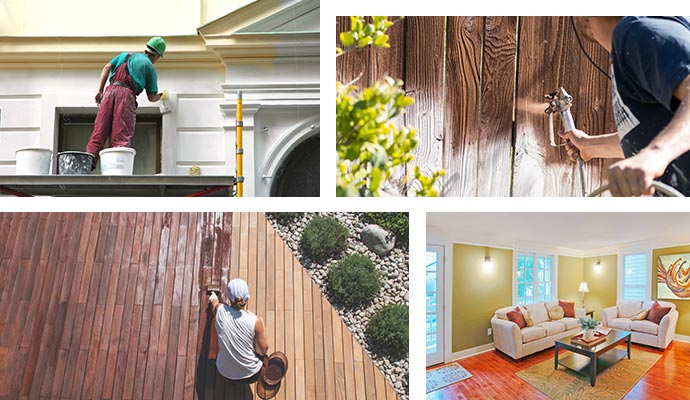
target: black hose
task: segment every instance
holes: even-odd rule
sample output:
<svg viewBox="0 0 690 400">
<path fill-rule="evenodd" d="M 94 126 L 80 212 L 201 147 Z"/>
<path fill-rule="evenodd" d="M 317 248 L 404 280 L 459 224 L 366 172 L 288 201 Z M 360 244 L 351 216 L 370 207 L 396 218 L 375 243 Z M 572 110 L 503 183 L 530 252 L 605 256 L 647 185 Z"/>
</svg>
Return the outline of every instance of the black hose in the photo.
<svg viewBox="0 0 690 400">
<path fill-rule="evenodd" d="M 578 43 L 580 48 L 586 57 L 593 66 L 610 80 L 611 80 L 611 78 L 609 74 L 594 62 L 583 46 L 581 39 L 575 25 L 573 16 L 570 16 L 570 21 Z"/>
</svg>

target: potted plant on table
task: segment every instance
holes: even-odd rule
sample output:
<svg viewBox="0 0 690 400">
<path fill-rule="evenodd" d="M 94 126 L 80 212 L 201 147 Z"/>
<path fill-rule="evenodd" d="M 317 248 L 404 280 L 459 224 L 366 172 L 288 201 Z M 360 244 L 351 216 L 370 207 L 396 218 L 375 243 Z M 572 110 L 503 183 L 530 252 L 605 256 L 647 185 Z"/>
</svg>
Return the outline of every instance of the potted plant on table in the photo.
<svg viewBox="0 0 690 400">
<path fill-rule="evenodd" d="M 583 339 L 587 341 L 593 340 L 595 332 L 597 326 L 601 325 L 601 321 L 596 320 L 590 317 L 580 318 L 579 317 L 578 321 L 581 326 L 583 330 Z"/>
</svg>

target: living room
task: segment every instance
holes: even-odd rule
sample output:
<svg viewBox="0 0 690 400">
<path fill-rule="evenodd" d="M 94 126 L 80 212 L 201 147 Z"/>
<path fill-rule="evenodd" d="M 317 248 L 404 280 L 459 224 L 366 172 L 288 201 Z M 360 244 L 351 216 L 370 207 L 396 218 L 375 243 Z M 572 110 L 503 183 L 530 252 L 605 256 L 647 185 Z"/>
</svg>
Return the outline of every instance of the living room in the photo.
<svg viewBox="0 0 690 400">
<path fill-rule="evenodd" d="M 427 213 L 426 289 L 427 399 L 463 398 L 600 399 L 685 398 L 690 390 L 690 301 L 690 244 L 690 214 L 678 213 Z"/>
</svg>

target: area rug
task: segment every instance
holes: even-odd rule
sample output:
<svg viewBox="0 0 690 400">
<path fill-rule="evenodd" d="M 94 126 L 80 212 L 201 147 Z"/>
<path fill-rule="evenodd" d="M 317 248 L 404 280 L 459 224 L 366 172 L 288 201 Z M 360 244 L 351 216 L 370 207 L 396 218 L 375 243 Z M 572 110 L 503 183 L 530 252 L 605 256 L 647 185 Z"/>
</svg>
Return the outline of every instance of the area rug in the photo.
<svg viewBox="0 0 690 400">
<path fill-rule="evenodd" d="M 468 378 L 472 376 L 468 371 L 457 363 L 450 363 L 452 364 L 426 371 L 426 393 L 428 393 Z"/>
<path fill-rule="evenodd" d="M 598 400 L 620 400 L 644 375 L 659 359 L 661 355 L 643 351 L 637 351 L 633 349 L 630 360 L 626 357 L 604 371 L 597 376 L 595 388 L 590 386 L 588 377 L 576 373 L 562 366 L 555 370 L 553 358 L 545 361 L 516 373 L 522 379 L 543 393 L 555 400 L 583 400 L 587 399 Z"/>
</svg>

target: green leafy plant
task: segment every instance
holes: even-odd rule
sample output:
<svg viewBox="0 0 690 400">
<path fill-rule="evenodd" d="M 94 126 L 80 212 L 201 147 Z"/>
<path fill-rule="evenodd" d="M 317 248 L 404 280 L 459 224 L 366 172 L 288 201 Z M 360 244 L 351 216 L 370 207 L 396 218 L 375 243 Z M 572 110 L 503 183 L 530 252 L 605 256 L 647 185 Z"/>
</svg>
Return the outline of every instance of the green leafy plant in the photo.
<svg viewBox="0 0 690 400">
<path fill-rule="evenodd" d="M 409 343 L 409 310 L 408 305 L 396 304 L 385 307 L 375 314 L 370 320 L 367 327 L 367 335 L 372 346 L 376 349 L 382 350 L 387 352 L 396 358 L 402 358 L 407 354 Z"/>
<path fill-rule="evenodd" d="M 349 235 L 349 230 L 335 218 L 326 216 L 317 215 L 308 223 L 303 232 L 300 241 L 300 246 L 307 256 L 313 260 L 321 260 L 340 252 L 346 248 Z"/>
<path fill-rule="evenodd" d="M 304 213 L 298 212 L 271 212 L 273 213 L 269 213 L 280 223 L 284 223 L 289 222 L 293 220 L 297 217 L 302 215 Z"/>
<path fill-rule="evenodd" d="M 388 43 L 389 37 L 386 32 L 394 23 L 384 16 L 375 16 L 371 18 L 371 23 L 367 23 L 364 17 L 360 16 L 350 16 L 351 26 L 350 31 L 343 32 L 339 35 L 343 47 L 348 47 L 356 45 L 359 48 L 363 48 L 369 45 L 373 45 L 379 47 L 389 48 L 390 44 Z M 336 53 L 339 54 L 344 50 L 336 46 Z"/>
<path fill-rule="evenodd" d="M 327 275 L 327 281 L 329 290 L 337 302 L 349 307 L 354 307 L 371 302 L 378 293 L 381 286 L 381 278 L 374 265 L 371 259 L 363 255 L 355 254 L 344 258 L 335 266 L 330 268 Z"/>
<path fill-rule="evenodd" d="M 365 219 L 370 222 L 380 226 L 386 230 L 395 234 L 396 238 L 396 246 L 399 246 L 403 248 L 407 248 L 409 239 L 409 214 L 405 212 L 371 212 L 369 213 L 365 213 Z"/>
<path fill-rule="evenodd" d="M 336 196 L 378 196 L 383 185 L 393 174 L 397 168 L 408 163 L 414 159 L 411 153 L 418 145 L 415 129 L 408 127 L 398 127 L 391 121 L 413 103 L 414 99 L 404 93 L 402 80 L 385 77 L 371 86 L 360 91 L 353 85 L 336 82 L 336 149 L 337 157 Z M 387 31 L 394 23 L 386 17 L 380 16 L 371 17 L 371 23 L 361 16 L 351 16 L 351 29 L 340 34 L 340 41 L 344 48 L 336 48 L 337 56 L 353 48 L 363 48 L 371 45 L 380 48 L 390 47 Z M 438 192 L 434 187 L 439 178 L 443 175 L 443 171 L 433 171 L 430 176 L 424 175 L 419 168 L 415 165 L 412 186 L 416 196 L 437 196 Z M 403 179 L 407 182 L 408 176 Z"/>
<path fill-rule="evenodd" d="M 590 317 L 585 317 L 587 318 L 580 318 L 579 317 L 578 322 L 581 326 L 583 330 L 586 329 L 594 329 L 598 326 L 601 325 L 601 321 L 596 320 Z"/>
</svg>

